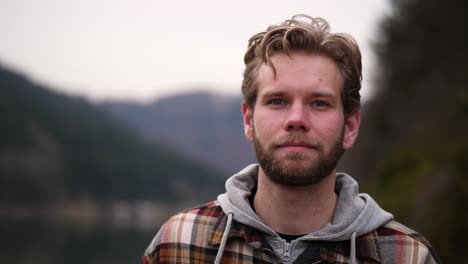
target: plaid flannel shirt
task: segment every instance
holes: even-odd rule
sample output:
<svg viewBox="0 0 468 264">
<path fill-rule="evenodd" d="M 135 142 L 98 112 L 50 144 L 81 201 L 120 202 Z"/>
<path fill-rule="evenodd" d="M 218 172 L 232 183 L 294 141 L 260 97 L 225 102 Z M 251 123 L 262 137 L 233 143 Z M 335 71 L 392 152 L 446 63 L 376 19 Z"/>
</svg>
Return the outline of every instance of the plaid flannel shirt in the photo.
<svg viewBox="0 0 468 264">
<path fill-rule="evenodd" d="M 225 230 L 227 218 L 219 205 L 216 201 L 186 211 L 178 214 L 169 219 L 161 229 L 147 249 L 142 259 L 142 264 L 197 263 L 214 263 L 215 258 Z M 440 263 L 437 256 L 426 239 L 417 233 L 395 221 L 391 221 L 378 229 L 356 239 L 356 257 L 358 263 Z M 238 222 L 233 221 L 223 255 L 222 263 L 282 263 L 281 257 L 276 254 L 263 237 L 261 232 Z M 301 254 L 294 263 L 350 263 L 350 241 L 331 242 L 317 241 L 311 241 L 311 250 L 319 251 L 314 254 L 308 254 L 308 250 Z M 319 259 L 310 256 L 319 255 Z"/>
</svg>

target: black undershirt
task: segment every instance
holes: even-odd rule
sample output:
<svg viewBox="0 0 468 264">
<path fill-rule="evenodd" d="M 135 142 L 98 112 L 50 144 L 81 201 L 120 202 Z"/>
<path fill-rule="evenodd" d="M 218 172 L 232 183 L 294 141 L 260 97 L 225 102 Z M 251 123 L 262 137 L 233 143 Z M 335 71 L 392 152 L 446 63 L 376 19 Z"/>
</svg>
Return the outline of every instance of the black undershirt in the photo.
<svg viewBox="0 0 468 264">
<path fill-rule="evenodd" d="M 290 243 L 292 241 L 305 235 L 306 234 L 300 235 L 292 235 L 282 234 L 277 232 L 277 233 L 282 239 L 286 240 L 286 242 Z"/>
<path fill-rule="evenodd" d="M 277 233 L 282 239 L 287 240 L 285 241 L 289 243 L 292 241 L 305 235 L 307 234 L 298 235 L 294 235 L 284 234 L 277 232 Z M 249 202 L 254 212 L 256 212 L 254 205 L 254 202 L 253 202 L 256 191 L 256 189 L 255 188 L 252 192 L 251 196 L 249 196 Z"/>
</svg>

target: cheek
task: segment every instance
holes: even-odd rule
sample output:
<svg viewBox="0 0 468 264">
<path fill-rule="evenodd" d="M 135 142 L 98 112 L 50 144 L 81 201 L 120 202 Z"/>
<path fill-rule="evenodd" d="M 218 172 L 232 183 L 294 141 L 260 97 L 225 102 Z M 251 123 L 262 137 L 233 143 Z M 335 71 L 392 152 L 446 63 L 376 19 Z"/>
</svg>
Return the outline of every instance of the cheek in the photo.
<svg viewBox="0 0 468 264">
<path fill-rule="evenodd" d="M 331 119 L 326 121 L 319 124 L 315 124 L 316 131 L 320 131 L 316 134 L 323 140 L 329 141 L 334 143 L 339 138 L 341 138 L 344 132 L 344 122 L 339 119 L 335 119 L 331 120 Z"/>
<path fill-rule="evenodd" d="M 261 138 L 265 139 L 265 138 L 270 136 L 275 133 L 274 132 L 278 130 L 279 125 L 278 118 L 270 118 L 260 115 L 258 115 L 253 121 L 252 123 L 253 133 L 257 138 Z"/>
</svg>

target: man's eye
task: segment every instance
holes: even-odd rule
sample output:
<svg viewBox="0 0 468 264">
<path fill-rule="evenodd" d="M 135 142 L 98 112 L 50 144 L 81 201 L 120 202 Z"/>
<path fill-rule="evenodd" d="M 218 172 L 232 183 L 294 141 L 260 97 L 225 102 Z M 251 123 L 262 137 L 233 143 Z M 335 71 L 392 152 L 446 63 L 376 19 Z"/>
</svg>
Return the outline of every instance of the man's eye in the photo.
<svg viewBox="0 0 468 264">
<path fill-rule="evenodd" d="M 313 104 L 314 107 L 325 108 L 325 107 L 329 107 L 331 105 L 328 102 L 319 100 L 318 101 L 314 101 Z"/>
<path fill-rule="evenodd" d="M 286 104 L 285 100 L 276 98 L 274 99 L 272 99 L 268 101 L 268 104 L 277 105 L 282 105 Z"/>
</svg>

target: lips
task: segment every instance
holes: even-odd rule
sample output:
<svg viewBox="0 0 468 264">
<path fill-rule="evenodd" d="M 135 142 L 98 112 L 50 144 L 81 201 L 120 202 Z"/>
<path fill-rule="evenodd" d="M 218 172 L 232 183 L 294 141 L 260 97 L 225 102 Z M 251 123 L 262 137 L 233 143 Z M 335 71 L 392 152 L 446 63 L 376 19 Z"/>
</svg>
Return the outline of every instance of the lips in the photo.
<svg viewBox="0 0 468 264">
<path fill-rule="evenodd" d="M 287 147 L 294 147 L 311 148 L 317 148 L 313 145 L 308 143 L 302 142 L 286 142 L 288 143 L 280 144 L 278 147 L 282 148 Z"/>
<path fill-rule="evenodd" d="M 281 149 L 290 151 L 294 151 L 294 152 L 298 151 L 302 151 L 315 149 L 319 149 L 318 145 L 302 141 L 289 141 L 287 142 L 281 143 L 276 145 L 275 148 L 277 149 Z"/>
</svg>

